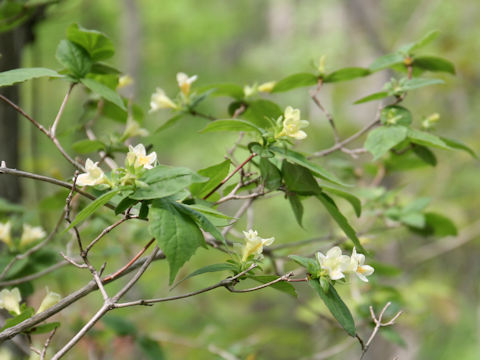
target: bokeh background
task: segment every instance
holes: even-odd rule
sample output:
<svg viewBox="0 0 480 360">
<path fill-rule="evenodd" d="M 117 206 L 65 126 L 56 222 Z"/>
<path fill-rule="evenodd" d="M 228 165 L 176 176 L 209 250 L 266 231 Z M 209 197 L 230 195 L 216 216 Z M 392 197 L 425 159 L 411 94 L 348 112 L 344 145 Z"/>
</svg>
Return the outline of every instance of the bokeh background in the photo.
<svg viewBox="0 0 480 360">
<path fill-rule="evenodd" d="M 478 62 L 480 54 L 480 6 L 476 1 L 416 0 L 262 0 L 162 0 L 66 0 L 48 7 L 33 31 L 36 38 L 21 51 L 21 66 L 60 68 L 53 54 L 71 22 L 109 34 L 118 49 L 111 63 L 136 80 L 133 86 L 125 90 L 145 111 L 143 126 L 152 133 L 143 142 L 153 145 L 161 163 L 200 169 L 221 161 L 237 136 L 198 133 L 208 120 L 188 116 L 162 133 L 152 132 L 169 118 L 169 112 L 148 114 L 150 96 L 158 85 L 172 95 L 178 90 L 174 75 L 180 71 L 199 76 L 196 86 L 227 82 L 249 85 L 280 79 L 292 73 L 312 70 L 312 64 L 325 54 L 327 71 L 346 66 L 367 66 L 376 58 L 437 28 L 441 34 L 424 52 L 444 57 L 456 64 L 457 76 L 439 75 L 447 84 L 419 91 L 404 100 L 417 119 L 437 111 L 441 116 L 437 133 L 461 140 L 479 152 L 480 74 Z M 382 286 L 371 300 L 363 283 L 344 295 L 356 318 L 364 316 L 368 302 L 394 301 L 404 312 L 395 327 L 396 333 L 386 332 L 377 337 L 366 359 L 480 359 L 479 254 L 479 164 L 465 153 L 436 151 L 439 162 L 436 167 L 420 167 L 403 172 L 390 171 L 380 185 L 387 189 L 399 187 L 399 202 L 407 202 L 418 197 L 431 197 L 429 208 L 450 217 L 459 227 L 459 236 L 441 239 L 420 237 L 404 229 L 369 234 L 369 247 L 375 251 L 377 259 L 393 266 L 388 276 L 375 277 L 373 282 Z M 166 359 L 351 359 L 360 356 L 359 344 L 322 320 L 328 312 L 307 286 L 298 285 L 298 300 L 271 289 L 249 294 L 231 294 L 221 289 L 182 301 L 115 311 L 114 318 L 122 317 L 140 333 L 148 334 L 161 344 Z M 286 201 L 278 197 L 258 202 L 253 211 L 254 226 L 266 237 L 275 236 L 278 244 L 328 235 L 338 231 L 315 201 L 306 202 L 305 230 L 298 227 Z M 368 78 L 323 88 L 321 96 L 325 106 L 334 114 L 341 137 L 348 136 L 373 118 L 377 104 L 352 105 L 356 99 L 379 90 L 393 74 L 383 71 Z M 45 138 L 24 119 L 20 119 L 19 169 L 69 179 L 72 170 Z M 99 323 L 70 355 L 72 359 L 122 359 L 143 358 L 128 331 L 121 337 L 114 320 Z M 21 180 L 23 217 L 50 230 L 63 206 L 62 194 L 50 185 Z M 49 124 L 55 116 L 68 85 L 59 81 L 37 80 L 21 86 L 20 103 L 43 124 Z M 297 148 L 307 151 L 322 150 L 334 142 L 325 119 L 312 104 L 306 88 L 271 97 L 281 105 L 302 108 L 302 118 L 310 119 L 309 138 Z M 141 225 L 111 232 L 93 258 L 98 264 L 108 261 L 107 273 L 128 260 L 143 244 L 149 235 Z M 89 95 L 76 88 L 58 131 L 60 140 L 71 154 L 71 144 L 85 137 L 79 127 L 93 114 L 84 112 L 83 104 Z M 41 279 L 28 302 L 40 302 L 42 285 L 65 295 L 90 281 L 90 275 L 69 266 Z M 63 327 L 55 339 L 63 344 L 102 303 L 96 292 L 59 315 Z M 160 296 L 168 294 L 166 263 L 157 262 L 128 296 Z M 365 163 L 369 154 L 352 164 L 345 155 L 336 154 L 323 161 L 333 172 L 347 176 L 372 171 Z M 180 277 L 203 265 L 224 260 L 223 254 L 201 249 L 181 271 Z M 187 280 L 174 291 L 178 294 L 212 284 L 223 276 L 214 274 Z M 101 118 L 94 127 L 99 137 L 123 131 L 123 124 Z M 205 101 L 202 111 L 226 117 L 227 98 Z M 105 215 L 83 230 L 85 236 L 96 234 L 110 219 Z M 322 242 L 293 250 L 298 254 L 309 254 L 330 244 Z M 59 251 L 70 243 L 67 235 L 54 242 Z M 368 221 L 368 211 L 355 224 L 360 230 Z M 222 208 L 228 214 L 234 213 L 236 204 Z M 363 325 L 359 333 L 366 338 L 370 330 Z"/>
</svg>

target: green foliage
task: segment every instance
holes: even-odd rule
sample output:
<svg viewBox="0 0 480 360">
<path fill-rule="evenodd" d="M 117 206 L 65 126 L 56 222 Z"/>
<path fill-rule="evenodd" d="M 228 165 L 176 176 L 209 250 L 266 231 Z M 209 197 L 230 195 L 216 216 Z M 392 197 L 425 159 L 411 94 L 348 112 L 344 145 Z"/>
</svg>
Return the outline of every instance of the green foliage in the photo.
<svg viewBox="0 0 480 360">
<path fill-rule="evenodd" d="M 89 73 L 92 66 L 92 61 L 86 50 L 72 42 L 68 40 L 62 40 L 59 44 L 57 48 L 56 57 L 59 62 L 69 71 L 76 81 L 77 80 L 83 78 L 88 73 Z"/>
<path fill-rule="evenodd" d="M 391 149 L 400 143 L 407 138 L 408 128 L 401 126 L 383 126 L 375 129 L 370 132 L 364 145 L 365 149 L 370 152 L 373 156 L 375 161 L 381 157 Z"/>
<path fill-rule="evenodd" d="M 311 86 L 315 85 L 318 81 L 318 77 L 312 74 L 306 73 L 299 73 L 287 77 L 277 82 L 274 87 L 272 91 L 273 93 L 280 92 L 284 92 L 296 88 L 302 87 Z"/>
<path fill-rule="evenodd" d="M 297 297 L 297 294 L 295 289 L 290 283 L 286 282 L 277 282 L 270 285 L 268 286 L 271 287 L 277 290 L 285 293 L 292 296 Z M 278 277 L 274 275 L 264 275 L 260 276 L 250 275 L 249 278 L 258 282 L 262 284 L 267 284 L 265 283 L 271 282 L 277 279 Z"/>
<path fill-rule="evenodd" d="M 81 81 L 83 85 L 84 85 L 93 92 L 99 95 L 105 99 L 111 102 L 123 110 L 126 110 L 124 103 L 120 96 L 115 91 L 111 89 L 107 86 L 93 79 L 89 78 L 82 78 Z"/>
<path fill-rule="evenodd" d="M 5 86 L 10 86 L 19 83 L 37 78 L 48 77 L 57 78 L 62 76 L 55 71 L 50 69 L 44 68 L 23 68 L 21 69 L 16 69 L 3 72 L 0 73 L 0 87 Z"/>
<path fill-rule="evenodd" d="M 73 24 L 68 27 L 66 34 L 68 40 L 80 46 L 87 51 L 91 59 L 95 62 L 111 58 L 115 52 L 113 44 L 109 38 L 104 34 L 95 30 L 88 30 L 76 24 Z"/>
<path fill-rule="evenodd" d="M 223 119 L 219 120 L 213 121 L 207 124 L 200 132 L 203 133 L 209 132 L 228 131 L 232 131 L 236 132 L 240 131 L 251 132 L 256 132 L 261 136 L 265 131 L 256 125 L 248 121 L 239 119 Z"/>
<path fill-rule="evenodd" d="M 176 275 L 185 262 L 189 260 L 199 246 L 205 246 L 205 242 L 202 234 L 195 222 L 190 217 L 179 210 L 173 203 L 168 200 L 159 199 L 153 202 L 150 214 L 149 230 L 152 236 L 156 238 L 159 246 L 165 254 L 170 267 L 170 272 L 169 283 L 172 284 Z"/>
<path fill-rule="evenodd" d="M 309 280 L 309 284 L 317 293 L 323 301 L 331 313 L 338 322 L 342 327 L 350 336 L 355 337 L 356 331 L 355 323 L 351 314 L 348 308 L 338 294 L 333 286 L 333 285 L 328 286 L 328 289 L 324 289 L 320 284 L 319 279 L 313 279 Z"/>
<path fill-rule="evenodd" d="M 230 160 L 226 160 L 220 163 L 198 171 L 198 174 L 204 177 L 208 178 L 208 181 L 201 183 L 195 183 L 190 186 L 190 190 L 193 195 L 199 198 L 202 198 L 208 194 L 228 175 L 230 168 Z"/>
<path fill-rule="evenodd" d="M 207 273 L 225 271 L 233 271 L 237 270 L 237 266 L 231 263 L 220 263 L 218 264 L 214 264 L 208 265 L 196 270 L 177 282 L 171 289 L 173 289 L 183 282 L 193 277 Z"/>
</svg>

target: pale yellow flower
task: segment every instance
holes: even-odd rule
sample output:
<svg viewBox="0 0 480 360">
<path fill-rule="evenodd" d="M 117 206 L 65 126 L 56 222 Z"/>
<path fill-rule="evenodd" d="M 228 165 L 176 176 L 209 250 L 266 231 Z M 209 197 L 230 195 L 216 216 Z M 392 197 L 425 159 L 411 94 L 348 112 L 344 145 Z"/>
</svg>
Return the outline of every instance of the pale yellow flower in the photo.
<svg viewBox="0 0 480 360">
<path fill-rule="evenodd" d="M 11 231 L 11 223 L 12 222 L 8 221 L 5 223 L 0 223 L 0 241 L 2 241 L 7 245 L 10 247 L 12 246 Z"/>
<path fill-rule="evenodd" d="M 46 236 L 46 234 L 44 230 L 40 227 L 33 227 L 27 224 L 23 224 L 23 230 L 20 242 L 20 247 L 24 247 Z"/>
<path fill-rule="evenodd" d="M 303 131 L 301 129 L 309 126 L 309 122 L 305 120 L 300 119 L 300 109 L 294 109 L 289 105 L 285 110 L 284 114 L 283 129 L 277 136 L 278 137 L 287 136 L 299 140 L 305 139 L 308 135 Z"/>
<path fill-rule="evenodd" d="M 261 92 L 265 92 L 270 93 L 274 88 L 276 84 L 276 82 L 275 81 L 271 81 L 262 84 L 258 86 L 258 90 Z"/>
<path fill-rule="evenodd" d="M 190 92 L 191 86 L 192 83 L 197 80 L 197 75 L 191 76 L 193 77 L 188 77 L 188 75 L 182 72 L 178 72 L 176 77 L 177 79 L 178 85 L 180 89 L 185 96 L 188 96 Z"/>
<path fill-rule="evenodd" d="M 93 186 L 101 184 L 108 184 L 106 177 L 104 173 L 98 166 L 98 162 L 94 162 L 90 159 L 86 160 L 85 168 L 87 172 L 79 175 L 77 178 L 76 185 L 81 186 Z"/>
<path fill-rule="evenodd" d="M 163 89 L 159 88 L 157 88 L 155 93 L 152 94 L 150 104 L 150 113 L 154 112 L 160 109 L 178 109 L 178 105 L 177 105 L 168 97 Z"/>
<path fill-rule="evenodd" d="M 254 255 L 254 259 L 258 259 L 258 260 L 262 258 L 263 247 L 271 245 L 275 241 L 274 237 L 265 239 L 259 237 L 257 231 L 250 230 L 248 231 L 243 231 L 245 238 L 245 243 L 242 249 L 242 262 L 246 261 L 250 255 Z"/>
<path fill-rule="evenodd" d="M 10 312 L 13 312 L 17 314 L 20 314 L 20 307 L 21 297 L 20 292 L 18 288 L 13 288 L 12 290 L 4 289 L 0 292 L 0 308 L 3 308 Z"/>
<path fill-rule="evenodd" d="M 249 85 L 245 85 L 243 90 L 244 92 L 245 97 L 249 97 L 257 93 L 257 86 L 255 85 L 251 86 Z"/>
<path fill-rule="evenodd" d="M 139 123 L 129 116 L 127 119 L 126 127 L 123 135 L 122 138 L 126 139 L 130 137 L 140 136 L 144 137 L 149 135 L 149 133 L 147 129 L 141 128 Z"/>
<path fill-rule="evenodd" d="M 120 77 L 118 82 L 117 89 L 120 89 L 128 86 L 132 84 L 133 84 L 134 81 L 132 77 L 127 74 Z"/>
<path fill-rule="evenodd" d="M 47 287 L 47 294 L 42 301 L 37 311 L 37 314 L 42 312 L 53 306 L 58 303 L 61 299 L 61 295 L 57 293 L 53 292 L 51 292 Z"/>
<path fill-rule="evenodd" d="M 126 162 L 128 166 L 133 166 L 136 168 L 142 167 L 146 169 L 151 169 L 157 158 L 156 152 L 153 152 L 146 156 L 146 150 L 143 144 L 139 144 L 134 147 L 130 145 L 129 148 L 129 152 L 127 153 Z"/>
<path fill-rule="evenodd" d="M 340 247 L 336 246 L 327 251 L 326 255 L 320 252 L 317 252 L 316 257 L 322 269 L 327 271 L 329 277 L 333 280 L 337 280 L 341 279 L 345 277 L 344 272 L 348 271 L 350 264 L 350 257 L 343 255 Z"/>
<path fill-rule="evenodd" d="M 374 273 L 374 268 L 368 265 L 364 265 L 365 260 L 365 256 L 362 254 L 357 254 L 355 246 L 354 248 L 350 260 L 347 270 L 349 272 L 355 273 L 359 279 L 365 282 L 368 282 L 367 276 L 369 276 Z"/>
</svg>

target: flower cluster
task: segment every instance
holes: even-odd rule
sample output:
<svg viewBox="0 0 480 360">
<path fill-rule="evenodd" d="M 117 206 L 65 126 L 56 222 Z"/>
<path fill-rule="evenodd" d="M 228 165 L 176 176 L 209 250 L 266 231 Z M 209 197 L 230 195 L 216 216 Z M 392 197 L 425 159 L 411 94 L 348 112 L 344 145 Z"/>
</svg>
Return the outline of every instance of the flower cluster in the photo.
<svg viewBox="0 0 480 360">
<path fill-rule="evenodd" d="M 319 251 L 316 255 L 317 261 L 318 261 L 322 270 L 333 280 L 338 280 L 344 278 L 346 274 L 355 274 L 361 281 L 368 282 L 367 276 L 370 276 L 374 271 L 373 267 L 364 264 L 365 260 L 365 255 L 357 253 L 354 247 L 351 257 L 342 254 L 341 248 L 337 246 L 330 249 L 325 255 Z"/>
<path fill-rule="evenodd" d="M 166 95 L 165 91 L 161 88 L 157 87 L 156 92 L 152 94 L 150 104 L 150 113 L 155 112 L 161 109 L 171 109 L 178 110 L 181 108 L 180 104 L 175 102 Z M 197 80 L 197 75 L 189 77 L 186 73 L 180 72 L 176 76 L 177 82 L 179 87 L 185 103 L 188 103 L 191 91 L 191 87 L 193 83 Z"/>
<path fill-rule="evenodd" d="M 247 231 L 243 231 L 245 243 L 242 247 L 241 251 L 242 255 L 241 261 L 243 262 L 247 261 L 252 254 L 254 260 L 261 260 L 263 257 L 262 253 L 263 251 L 263 247 L 271 245 L 275 241 L 275 237 L 264 239 L 258 236 L 258 232 L 251 229 Z"/>
<path fill-rule="evenodd" d="M 282 122 L 283 128 L 279 134 L 275 137 L 283 137 L 285 136 L 293 138 L 297 140 L 301 140 L 306 138 L 307 134 L 301 129 L 309 126 L 309 122 L 305 120 L 301 120 L 300 113 L 300 109 L 295 109 L 289 106 L 284 110 L 284 115 L 277 120 L 278 123 Z"/>
<path fill-rule="evenodd" d="M 40 227 L 34 227 L 28 224 L 24 224 L 22 233 L 18 247 L 21 249 L 26 247 L 40 239 L 44 238 L 46 235 L 45 231 Z M 16 246 L 12 240 L 12 236 L 11 231 L 12 225 L 10 221 L 5 222 L 7 223 L 0 223 L 0 241 L 4 242 L 10 249 L 14 248 Z"/>
<path fill-rule="evenodd" d="M 123 177 L 118 180 L 118 183 L 123 185 L 131 179 L 135 179 L 139 176 L 143 174 L 144 170 L 152 169 L 155 165 L 157 158 L 156 152 L 152 152 L 147 155 L 146 150 L 143 144 L 139 144 L 135 146 L 129 145 L 129 151 L 126 156 L 125 164 L 127 169 L 117 169 L 117 173 L 123 173 Z M 77 178 L 76 184 L 79 186 L 89 186 L 104 185 L 108 187 L 114 187 L 115 183 L 105 175 L 102 169 L 98 166 L 98 162 L 94 162 L 90 159 L 87 159 L 85 165 L 86 173 L 80 174 Z"/>
<path fill-rule="evenodd" d="M 0 307 L 14 314 L 19 315 L 21 312 L 20 304 L 22 300 L 20 292 L 18 288 L 13 288 L 12 290 L 4 289 L 0 292 Z M 40 313 L 55 305 L 60 301 L 61 297 L 58 293 L 52 292 L 47 288 L 47 293 L 40 305 L 36 313 Z"/>
</svg>

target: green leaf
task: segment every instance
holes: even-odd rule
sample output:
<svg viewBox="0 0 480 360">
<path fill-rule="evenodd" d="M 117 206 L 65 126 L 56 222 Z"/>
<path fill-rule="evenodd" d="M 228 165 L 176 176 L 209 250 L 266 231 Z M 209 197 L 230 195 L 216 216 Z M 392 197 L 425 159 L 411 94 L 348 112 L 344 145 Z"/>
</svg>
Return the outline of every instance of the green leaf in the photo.
<svg viewBox="0 0 480 360">
<path fill-rule="evenodd" d="M 440 137 L 441 140 L 449 147 L 455 149 L 462 150 L 470 154 L 473 158 L 478 159 L 478 157 L 476 153 L 469 147 L 461 142 L 460 141 L 444 137 Z"/>
<path fill-rule="evenodd" d="M 138 332 L 138 330 L 134 324 L 130 321 L 124 318 L 119 316 L 108 315 L 102 318 L 102 320 L 106 326 L 113 330 L 117 335 L 122 336 L 128 336 L 126 335 L 135 336 Z"/>
<path fill-rule="evenodd" d="M 139 200 L 135 200 L 128 197 L 131 193 L 130 194 L 122 199 L 118 204 L 115 209 L 115 215 L 117 215 L 124 212 L 126 210 L 131 206 L 135 205 L 138 201 Z"/>
<path fill-rule="evenodd" d="M 304 268 L 311 274 L 316 274 L 318 271 L 320 266 L 318 262 L 317 261 L 313 259 L 295 255 L 288 255 L 288 257 Z"/>
<path fill-rule="evenodd" d="M 93 79 L 89 78 L 85 78 L 81 79 L 82 84 L 83 84 L 93 92 L 99 95 L 103 98 L 111 102 L 119 107 L 123 110 L 127 110 L 122 99 L 118 93 L 105 85 Z"/>
<path fill-rule="evenodd" d="M 216 120 L 208 123 L 206 127 L 205 127 L 199 132 L 203 133 L 207 132 L 228 131 L 233 131 L 237 132 L 241 131 L 250 132 L 254 131 L 262 135 L 266 131 L 254 124 L 248 121 L 239 119 L 222 119 L 220 120 Z"/>
<path fill-rule="evenodd" d="M 170 271 L 169 284 L 172 284 L 179 270 L 190 258 L 195 252 L 198 247 L 205 246 L 205 242 L 202 233 L 194 221 L 188 216 L 183 213 L 171 202 L 167 200 L 160 199 L 153 202 L 150 212 L 149 230 L 152 236 L 156 238 L 159 246 L 165 254 L 170 267 Z"/>
<path fill-rule="evenodd" d="M 83 78 L 90 70 L 92 65 L 92 61 L 86 50 L 72 42 L 68 40 L 61 40 L 57 48 L 56 55 L 57 60 L 71 72 L 77 79 Z"/>
<path fill-rule="evenodd" d="M 47 323 L 35 326 L 25 331 L 28 333 L 31 334 L 39 334 L 46 333 L 50 332 L 56 328 L 57 328 L 62 324 L 59 322 L 50 322 L 52 323 Z"/>
<path fill-rule="evenodd" d="M 31 307 L 27 307 L 27 308 L 20 313 L 20 314 L 10 318 L 6 319 L 5 322 L 4 326 L 0 329 L 0 331 L 7 329 L 16 325 L 33 316 L 34 314 L 34 309 Z"/>
<path fill-rule="evenodd" d="M 181 113 L 174 116 L 169 119 L 163 124 L 158 128 L 155 131 L 155 133 L 157 133 L 164 130 L 169 128 L 177 123 L 184 115 L 185 114 Z"/>
<path fill-rule="evenodd" d="M 437 57 L 431 56 L 422 56 L 420 57 L 415 57 L 413 64 L 413 66 L 421 69 L 436 72 L 444 72 L 452 74 L 455 74 L 455 68 L 453 64 L 449 61 L 445 59 Z"/>
<path fill-rule="evenodd" d="M 94 140 L 84 139 L 86 140 L 81 140 L 76 142 L 72 145 L 72 149 L 78 153 L 83 154 L 87 154 L 93 152 L 94 152 L 105 149 L 105 145 L 102 141 L 98 140 Z"/>
<path fill-rule="evenodd" d="M 442 139 L 437 136 L 430 133 L 414 129 L 408 129 L 408 133 L 407 135 L 409 140 L 413 143 L 425 146 L 427 146 L 447 150 L 452 150 Z"/>
<path fill-rule="evenodd" d="M 233 271 L 237 270 L 237 266 L 233 264 L 229 263 L 221 263 L 217 264 L 214 264 L 208 265 L 196 270 L 177 282 L 170 290 L 172 290 L 180 284 L 188 279 L 189 279 L 196 276 L 207 273 L 225 271 Z"/>
<path fill-rule="evenodd" d="M 250 102 L 246 111 L 241 116 L 247 120 L 248 120 L 261 128 L 266 129 L 270 128 L 276 124 L 267 119 L 276 119 L 283 114 L 282 109 L 275 103 L 271 101 L 262 99 Z"/>
<path fill-rule="evenodd" d="M 408 129 L 402 126 L 384 126 L 376 128 L 369 133 L 364 146 L 366 150 L 370 152 L 373 156 L 375 161 L 377 160 L 391 149 L 403 141 L 407 137 Z"/>
<path fill-rule="evenodd" d="M 193 195 L 199 198 L 203 198 L 205 196 L 217 186 L 229 174 L 230 166 L 230 160 L 225 160 L 225 161 L 198 171 L 198 174 L 207 178 L 209 178 L 209 180 L 203 183 L 192 184 L 190 187 L 190 190 Z"/>
<path fill-rule="evenodd" d="M 390 96 L 388 92 L 384 91 L 380 92 L 377 92 L 362 98 L 354 102 L 354 104 L 359 104 L 368 102 L 385 98 L 389 96 Z"/>
<path fill-rule="evenodd" d="M 164 360 L 167 358 L 166 357 L 159 343 L 153 339 L 147 336 L 141 336 L 137 338 L 137 339 L 139 347 L 149 360 Z"/>
<path fill-rule="evenodd" d="M 121 71 L 109 65 L 102 63 L 94 63 L 90 71 L 93 74 L 98 74 L 102 75 L 113 74 L 117 75 L 121 74 Z"/>
<path fill-rule="evenodd" d="M 211 223 L 206 216 L 205 217 L 202 213 L 195 210 L 187 205 L 182 204 L 177 202 L 173 202 L 174 206 L 176 206 L 179 211 L 188 216 L 193 220 L 205 231 L 211 234 L 217 241 L 222 242 L 226 247 L 227 245 L 226 240 L 216 227 L 216 226 Z"/>
<path fill-rule="evenodd" d="M 318 77 L 312 74 L 308 73 L 299 73 L 297 74 L 291 75 L 277 82 L 273 88 L 272 93 L 288 91 L 289 90 L 300 87 L 312 86 L 318 83 Z"/>
<path fill-rule="evenodd" d="M 426 147 L 419 145 L 414 145 L 412 150 L 415 155 L 423 161 L 428 164 L 432 166 L 436 166 L 437 165 L 437 161 L 436 157 L 432 151 Z"/>
<path fill-rule="evenodd" d="M 366 253 L 366 251 L 361 244 L 357 236 L 355 230 L 351 226 L 348 221 L 345 217 L 339 210 L 333 199 L 326 194 L 321 192 L 317 197 L 335 221 L 349 238 L 350 238 L 358 250 L 362 253 Z"/>
<path fill-rule="evenodd" d="M 433 230 L 433 234 L 438 237 L 453 236 L 458 236 L 458 230 L 454 222 L 449 218 L 443 215 L 433 212 L 429 212 L 425 214 L 426 223 L 427 227 L 431 227 Z"/>
<path fill-rule="evenodd" d="M 415 78 L 407 80 L 403 83 L 402 82 L 401 89 L 397 91 L 407 91 L 427 86 L 439 84 L 444 84 L 444 81 L 440 79 L 432 79 L 418 78 Z"/>
<path fill-rule="evenodd" d="M 259 163 L 259 167 L 263 183 L 268 190 L 275 190 L 281 186 L 282 182 L 282 176 L 280 171 L 271 161 L 266 158 L 261 157 Z"/>
<path fill-rule="evenodd" d="M 317 279 L 312 279 L 314 280 L 309 280 L 309 285 L 316 291 L 323 301 L 333 316 L 350 336 L 355 337 L 356 333 L 355 323 L 351 314 L 348 308 L 338 294 L 335 289 L 331 283 L 327 290 L 324 290 Z"/>
<path fill-rule="evenodd" d="M 426 224 L 426 220 L 424 214 L 423 214 L 419 212 L 410 212 L 408 213 L 402 214 L 399 219 L 399 221 L 406 225 L 411 227 L 420 229 L 424 228 Z"/>
<path fill-rule="evenodd" d="M 294 151 L 283 148 L 275 147 L 271 147 L 270 150 L 280 155 L 291 162 L 295 163 L 304 167 L 312 171 L 315 176 L 334 184 L 345 186 L 349 186 L 341 181 L 335 176 L 324 169 L 320 166 L 316 164 L 309 161 L 306 157 L 301 154 Z"/>
<path fill-rule="evenodd" d="M 297 193 L 301 195 L 315 195 L 320 193 L 321 189 L 318 184 L 316 180 L 309 169 L 297 164 L 293 164 L 284 159 L 282 165 L 282 175 L 288 190 Z"/>
<path fill-rule="evenodd" d="M 369 67 L 369 69 L 373 72 L 377 71 L 394 66 L 395 65 L 403 63 L 404 59 L 404 55 L 397 53 L 391 53 L 393 54 L 389 54 L 382 56 L 374 61 Z"/>
<path fill-rule="evenodd" d="M 381 120 L 382 124 L 387 125 L 398 125 L 407 126 L 412 123 L 412 116 L 411 112 L 407 109 L 401 106 L 397 105 L 391 105 L 383 108 L 381 112 Z"/>
<path fill-rule="evenodd" d="M 149 185 L 146 187 L 139 187 L 130 197 L 131 199 L 140 200 L 145 200 L 163 198 L 173 195 L 189 187 L 192 183 L 205 181 L 208 179 L 197 174 L 188 168 L 176 167 L 171 167 L 163 165 L 158 165 L 155 167 L 147 171 L 139 180 Z"/>
<path fill-rule="evenodd" d="M 95 30 L 88 30 L 76 24 L 71 24 L 67 30 L 67 39 L 76 44 L 79 45 L 87 51 L 93 61 L 97 62 L 98 61 L 110 58 L 114 55 L 115 51 L 112 41 L 104 34 Z"/>
<path fill-rule="evenodd" d="M 297 294 L 294 287 L 289 283 L 285 281 L 281 281 L 268 286 L 283 292 L 292 296 L 297 297 Z M 250 275 L 249 278 L 263 284 L 276 280 L 278 277 L 274 275 L 262 275 L 258 276 Z"/>
<path fill-rule="evenodd" d="M 359 216 L 360 218 L 362 209 L 361 202 L 356 196 L 350 193 L 334 188 L 326 186 L 322 186 L 322 189 L 327 192 L 335 195 L 341 197 L 350 203 L 354 210 L 358 218 Z"/>
<path fill-rule="evenodd" d="M 439 34 L 439 30 L 434 30 L 429 32 L 419 40 L 415 42 L 407 44 L 403 46 L 398 50 L 406 54 L 411 54 L 417 50 L 427 45 L 432 41 L 437 38 Z"/>
<path fill-rule="evenodd" d="M 62 76 L 55 71 L 50 69 L 44 68 L 21 68 L 2 72 L 0 74 L 0 87 L 5 86 L 9 86 L 14 84 L 23 82 L 29 80 L 42 77 L 53 77 L 57 78 Z"/>
<path fill-rule="evenodd" d="M 126 189 L 122 188 L 117 188 L 105 193 L 96 199 L 78 213 L 76 217 L 65 231 L 67 231 L 71 229 L 85 220 L 95 212 L 101 207 L 107 203 L 115 196 L 120 192 Z"/>
<path fill-rule="evenodd" d="M 355 78 L 367 76 L 371 73 L 368 69 L 357 67 L 352 67 L 348 68 L 344 68 L 331 73 L 326 76 L 323 80 L 324 83 L 338 82 L 343 81 L 350 80 Z"/>
<path fill-rule="evenodd" d="M 300 199 L 298 195 L 294 194 L 289 194 L 288 197 L 289 202 L 293 212 L 296 220 L 300 227 L 303 227 L 302 222 L 304 210 L 303 206 Z"/>
<path fill-rule="evenodd" d="M 237 99 L 244 99 L 244 94 L 243 87 L 239 85 L 232 83 L 223 83 L 221 84 L 214 84 L 208 85 L 199 89 L 200 93 L 214 89 L 211 95 L 218 96 L 228 96 Z"/>
</svg>

